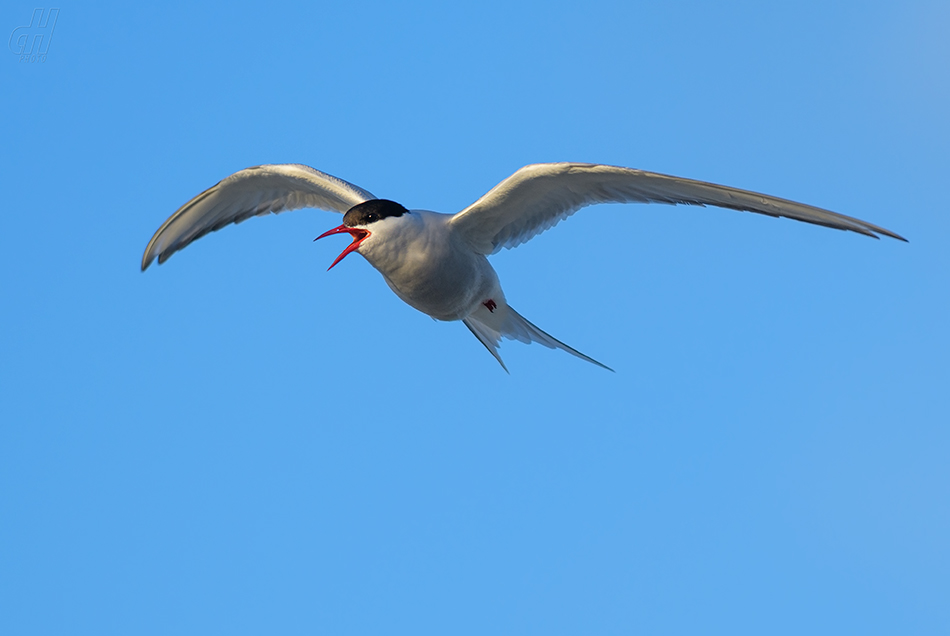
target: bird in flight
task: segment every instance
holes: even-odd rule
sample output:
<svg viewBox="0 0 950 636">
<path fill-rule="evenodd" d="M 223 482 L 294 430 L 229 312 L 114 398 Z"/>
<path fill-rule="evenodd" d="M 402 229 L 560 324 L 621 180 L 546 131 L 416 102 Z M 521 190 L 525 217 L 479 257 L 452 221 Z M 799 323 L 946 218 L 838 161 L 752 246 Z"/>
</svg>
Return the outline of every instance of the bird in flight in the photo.
<svg viewBox="0 0 950 636">
<path fill-rule="evenodd" d="M 461 320 L 507 371 L 498 351 L 502 337 L 559 349 L 604 368 L 610 368 L 545 333 L 509 306 L 497 276 L 487 257 L 503 248 L 515 248 L 584 207 L 601 203 L 655 203 L 712 206 L 787 218 L 875 237 L 882 235 L 905 241 L 900 235 L 865 221 L 789 200 L 715 184 L 622 167 L 580 163 L 544 163 L 522 167 L 468 207 L 453 215 L 406 208 L 392 200 L 382 199 L 351 183 L 301 164 L 279 164 L 255 166 L 236 172 L 187 202 L 164 222 L 146 246 L 141 265 L 143 271 L 157 258 L 160 265 L 179 250 L 208 233 L 255 216 L 311 207 L 343 214 L 343 223 L 313 240 L 344 233 L 353 239 L 331 265 L 330 269 L 352 252 L 360 253 L 378 271 L 395 294 L 414 308 L 440 321 Z"/>
</svg>

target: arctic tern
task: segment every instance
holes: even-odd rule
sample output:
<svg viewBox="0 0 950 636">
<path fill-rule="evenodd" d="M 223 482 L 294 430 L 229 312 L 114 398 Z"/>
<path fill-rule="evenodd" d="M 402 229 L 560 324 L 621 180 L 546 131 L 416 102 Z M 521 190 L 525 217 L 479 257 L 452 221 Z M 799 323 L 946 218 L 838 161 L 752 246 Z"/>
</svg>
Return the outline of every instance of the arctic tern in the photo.
<svg viewBox="0 0 950 636">
<path fill-rule="evenodd" d="M 313 240 L 346 232 L 353 240 L 330 265 L 331 269 L 352 251 L 360 254 L 378 271 L 397 296 L 414 308 L 440 321 L 461 320 L 507 371 L 498 351 L 502 337 L 562 350 L 604 368 L 602 364 L 545 333 L 510 307 L 487 256 L 523 243 L 586 206 L 601 203 L 656 203 L 713 206 L 788 218 L 874 237 L 883 235 L 904 241 L 903 237 L 875 225 L 823 209 L 767 195 L 699 181 L 621 167 L 580 163 L 549 163 L 524 166 L 465 209 L 453 215 L 409 209 L 338 178 L 301 164 L 260 165 L 236 172 L 187 202 L 163 223 L 147 245 L 141 264 L 143 272 L 157 256 L 160 265 L 176 252 L 209 232 L 251 217 L 303 208 L 314 208 L 343 213 L 343 223 Z"/>
</svg>

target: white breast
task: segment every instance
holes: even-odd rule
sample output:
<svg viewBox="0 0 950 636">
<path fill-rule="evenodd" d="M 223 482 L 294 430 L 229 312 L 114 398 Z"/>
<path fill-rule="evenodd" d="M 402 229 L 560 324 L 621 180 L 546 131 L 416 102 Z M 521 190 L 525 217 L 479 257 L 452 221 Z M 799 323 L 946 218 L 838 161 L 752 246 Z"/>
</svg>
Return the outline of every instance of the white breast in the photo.
<svg viewBox="0 0 950 636">
<path fill-rule="evenodd" d="M 434 318 L 441 320 L 459 320 L 465 318 L 489 298 L 499 300 L 503 297 L 496 274 L 485 256 L 475 253 L 467 243 L 452 230 L 448 222 L 451 216 L 422 210 L 413 210 L 410 214 L 383 219 L 367 227 L 372 233 L 361 245 L 358 251 L 382 274 L 393 291 L 408 304 Z"/>
</svg>

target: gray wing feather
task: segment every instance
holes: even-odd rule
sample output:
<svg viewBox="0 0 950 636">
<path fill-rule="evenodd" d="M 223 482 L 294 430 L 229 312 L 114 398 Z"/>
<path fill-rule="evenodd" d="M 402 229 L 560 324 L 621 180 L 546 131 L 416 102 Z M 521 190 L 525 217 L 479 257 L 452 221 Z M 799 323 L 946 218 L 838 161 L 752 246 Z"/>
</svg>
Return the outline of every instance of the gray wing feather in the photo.
<svg viewBox="0 0 950 636">
<path fill-rule="evenodd" d="M 476 251 L 487 254 L 518 246 L 584 207 L 600 203 L 654 203 L 714 206 L 788 218 L 842 230 L 848 230 L 876 238 L 880 235 L 905 240 L 897 234 L 867 222 L 819 208 L 772 196 L 710 183 L 622 167 L 575 163 L 551 163 L 525 166 L 499 184 L 473 204 L 455 215 L 451 222 L 454 229 L 462 234 Z"/>
<path fill-rule="evenodd" d="M 309 207 L 344 213 L 353 206 L 375 197 L 367 191 L 343 180 L 301 164 L 280 164 L 250 167 L 235 173 L 193 198 L 168 218 L 151 239 L 144 253 L 141 265 L 143 272 L 157 256 L 159 264 L 163 263 L 174 253 L 206 234 L 233 223 L 239 223 L 251 217 Z"/>
</svg>

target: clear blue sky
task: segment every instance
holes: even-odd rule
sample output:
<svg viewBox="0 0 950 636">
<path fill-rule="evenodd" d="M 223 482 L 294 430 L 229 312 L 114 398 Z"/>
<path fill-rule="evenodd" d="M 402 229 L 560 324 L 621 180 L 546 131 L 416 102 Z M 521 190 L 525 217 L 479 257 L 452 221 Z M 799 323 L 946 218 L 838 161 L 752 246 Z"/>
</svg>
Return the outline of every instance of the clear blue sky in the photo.
<svg viewBox="0 0 950 636">
<path fill-rule="evenodd" d="M 950 325 L 947 175 L 950 168 L 950 11 L 946 2 L 901 2 L 422 3 L 181 4 L 160 9 L 129 4 L 62 4 L 45 63 L 21 63 L 8 48 L 0 57 L 3 211 L 0 215 L 0 631 L 4 634 L 412 634 L 950 634 Z M 253 221 L 212 234 L 143 275 L 138 263 L 150 235 L 180 204 L 235 170 L 262 163 L 303 162 L 411 207 L 457 212 L 525 163 L 562 160 L 611 163 L 717 182 L 811 203 L 877 223 L 909 237 L 907 244 L 724 210 L 642 205 L 591 207 L 531 242 L 493 258 L 513 306 L 548 332 L 618 370 L 614 375 L 562 353 L 508 341 L 501 351 L 512 373 L 508 376 L 461 324 L 435 322 L 400 302 L 368 264 L 355 255 L 326 273 L 346 239 L 311 240 L 340 221 L 337 214 L 307 210 Z M 13 1 L 0 11 L 3 34 L 29 23 L 35 5 Z"/>
</svg>

